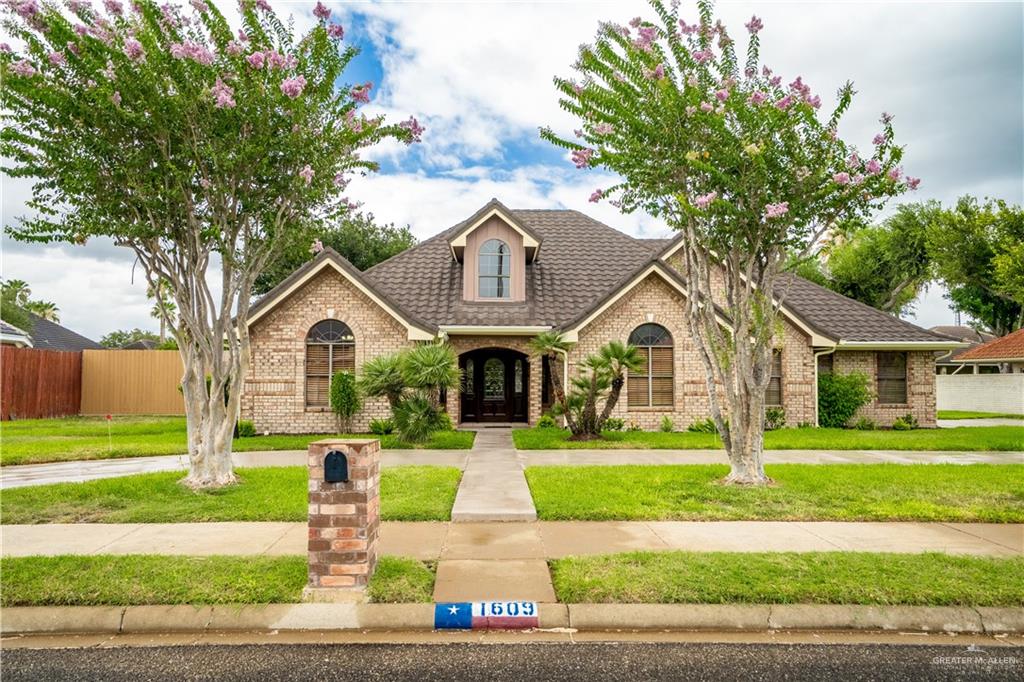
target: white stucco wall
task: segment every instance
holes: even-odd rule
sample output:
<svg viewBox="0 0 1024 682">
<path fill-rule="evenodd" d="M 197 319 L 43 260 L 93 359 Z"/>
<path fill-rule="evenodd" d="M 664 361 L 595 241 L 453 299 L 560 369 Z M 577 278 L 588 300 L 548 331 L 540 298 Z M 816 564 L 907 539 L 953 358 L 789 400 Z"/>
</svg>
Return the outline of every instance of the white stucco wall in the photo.
<svg viewBox="0 0 1024 682">
<path fill-rule="evenodd" d="M 1024 414 L 1024 374 L 960 374 L 956 375 L 936 375 L 937 410 L 947 410 L 980 411 L 1019 414 Z"/>
</svg>

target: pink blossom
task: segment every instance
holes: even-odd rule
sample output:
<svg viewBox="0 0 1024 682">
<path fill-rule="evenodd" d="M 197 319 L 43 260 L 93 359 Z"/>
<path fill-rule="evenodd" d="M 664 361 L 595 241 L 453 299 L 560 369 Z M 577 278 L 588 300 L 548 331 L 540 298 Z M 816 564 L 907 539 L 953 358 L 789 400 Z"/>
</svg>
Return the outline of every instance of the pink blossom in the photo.
<svg viewBox="0 0 1024 682">
<path fill-rule="evenodd" d="M 781 84 L 782 78 L 781 76 L 775 76 L 770 79 L 769 84 L 773 87 L 777 87 Z"/>
<path fill-rule="evenodd" d="M 299 75 L 292 78 L 286 79 L 281 82 L 280 87 L 281 92 L 290 98 L 294 99 L 300 96 L 306 84 L 306 80 L 303 76 Z"/>
<path fill-rule="evenodd" d="M 714 106 L 710 103 L 706 102 L 702 102 L 700 105 L 700 109 L 705 112 L 711 112 L 714 108 Z"/>
<path fill-rule="evenodd" d="M 728 89 L 719 89 L 715 94 L 716 98 L 721 102 L 725 102 L 728 98 L 730 93 Z"/>
<path fill-rule="evenodd" d="M 372 88 L 372 83 L 367 82 L 362 85 L 354 87 L 350 92 L 353 99 L 358 102 L 364 103 L 369 103 L 370 99 L 369 93 Z"/>
<path fill-rule="evenodd" d="M 215 108 L 234 108 L 236 104 L 233 98 L 234 93 L 232 88 L 223 82 L 221 78 L 217 78 L 216 83 L 211 89 L 211 93 L 215 98 Z"/>
<path fill-rule="evenodd" d="M 340 189 L 344 189 L 348 184 L 348 180 L 345 178 L 343 173 L 339 172 L 333 177 L 333 183 L 336 187 Z"/>
<path fill-rule="evenodd" d="M 691 35 L 695 33 L 700 29 L 698 24 L 689 25 L 685 20 L 681 19 L 679 21 L 680 29 L 684 35 Z"/>
<path fill-rule="evenodd" d="M 305 182 L 306 186 L 310 186 L 314 174 L 313 170 L 309 164 L 307 164 L 300 170 L 299 175 Z"/>
<path fill-rule="evenodd" d="M 811 106 L 812 108 L 816 109 L 820 108 L 821 104 L 821 98 L 817 95 L 815 95 L 805 100 L 807 104 Z"/>
<path fill-rule="evenodd" d="M 852 177 L 851 182 L 852 185 L 858 185 L 862 184 L 865 178 L 863 174 L 858 173 Z"/>
<path fill-rule="evenodd" d="M 82 24 L 77 24 L 74 26 L 74 30 L 78 35 L 83 36 L 87 35 L 89 32 L 89 28 Z"/>
<path fill-rule="evenodd" d="M 788 202 L 780 202 L 773 204 L 766 204 L 765 207 L 764 218 L 769 219 L 779 217 L 788 213 L 789 209 Z"/>
<path fill-rule="evenodd" d="M 709 50 L 700 50 L 692 54 L 693 59 L 699 64 L 703 64 L 705 62 L 709 60 L 713 57 L 713 53 Z"/>
<path fill-rule="evenodd" d="M 127 38 L 124 43 L 124 52 L 130 59 L 137 60 L 141 59 L 144 55 L 144 50 L 142 44 L 137 40 L 133 38 Z"/>
<path fill-rule="evenodd" d="M 48 55 L 48 59 L 53 65 L 58 66 L 65 65 L 67 60 L 64 54 L 60 52 L 56 51 L 51 51 Z"/>
<path fill-rule="evenodd" d="M 662 64 L 658 64 L 654 69 L 645 70 L 645 77 L 651 80 L 661 80 L 664 76 L 664 67 Z"/>
<path fill-rule="evenodd" d="M 744 24 L 748 31 L 752 35 L 756 35 L 759 31 L 763 29 L 763 24 L 762 20 L 755 15 L 750 20 L 750 21 Z"/>
<path fill-rule="evenodd" d="M 411 138 L 410 143 L 415 142 L 420 142 L 422 134 L 425 130 L 425 127 L 421 125 L 415 117 L 411 116 L 408 120 L 399 123 L 399 127 L 409 131 L 411 134 Z"/>
<path fill-rule="evenodd" d="M 318 254 L 324 250 L 323 242 L 319 239 L 317 239 L 312 242 L 310 249 L 311 254 Z"/>
<path fill-rule="evenodd" d="M 584 133 L 582 129 L 574 129 L 573 134 L 577 137 L 584 137 Z"/>
<path fill-rule="evenodd" d="M 261 52 L 253 52 L 245 58 L 250 67 L 257 70 L 263 68 L 265 60 L 264 54 Z"/>
<path fill-rule="evenodd" d="M 313 13 L 318 19 L 325 20 L 330 16 L 331 12 L 328 8 L 318 1 L 313 11 Z"/>
<path fill-rule="evenodd" d="M 77 44 L 72 41 L 68 41 L 66 44 L 67 49 L 73 54 L 77 56 L 80 54 L 80 50 Z M 0 51 L 2 51 L 2 48 L 0 48 Z"/>
<path fill-rule="evenodd" d="M 235 40 L 230 40 L 225 49 L 227 53 L 233 56 L 241 55 L 244 51 L 244 46 L 239 42 Z"/>
<path fill-rule="evenodd" d="M 38 4 L 33 0 L 24 0 L 20 2 L 13 3 L 15 12 L 25 19 L 32 19 L 39 11 Z"/>
<path fill-rule="evenodd" d="M 171 27 L 177 27 L 181 26 L 183 22 L 180 16 L 179 17 L 178 7 L 169 3 L 166 3 L 160 6 L 161 15 L 164 23 Z"/>
<path fill-rule="evenodd" d="M 872 143 L 876 146 L 882 145 L 885 141 L 885 135 L 882 133 L 878 133 L 873 137 Z"/>
<path fill-rule="evenodd" d="M 363 125 L 363 118 L 357 119 L 354 110 L 350 110 L 345 114 L 346 124 L 353 132 L 358 133 L 362 131 Z"/>
<path fill-rule="evenodd" d="M 344 29 L 342 25 L 333 23 L 327 26 L 327 30 L 328 36 L 333 39 L 339 40 L 343 39 L 344 35 Z"/>
<path fill-rule="evenodd" d="M 836 140 L 838 138 L 838 134 L 836 129 L 834 128 L 829 128 L 827 132 L 828 137 L 832 140 Z"/>
<path fill-rule="evenodd" d="M 123 4 L 117 0 L 104 0 L 104 6 L 108 13 L 119 16 L 123 14 Z"/>
<path fill-rule="evenodd" d="M 594 126 L 594 132 L 599 135 L 608 135 L 615 131 L 613 125 L 607 122 L 602 122 Z"/>
<path fill-rule="evenodd" d="M 115 105 L 120 106 L 122 99 L 119 91 L 115 91 L 111 97 L 111 100 Z"/>
<path fill-rule="evenodd" d="M 793 103 L 793 99 L 791 95 L 786 95 L 774 103 L 775 107 L 780 110 L 787 110 Z"/>
<path fill-rule="evenodd" d="M 908 188 L 911 190 L 917 190 L 918 187 L 922 179 L 909 176 L 905 178 Z"/>
<path fill-rule="evenodd" d="M 169 47 L 169 51 L 172 57 L 176 59 L 183 59 L 188 55 L 188 51 L 184 45 L 180 43 L 172 43 Z"/>
<path fill-rule="evenodd" d="M 629 25 L 634 28 L 639 28 L 642 24 L 643 19 L 638 16 L 633 18 L 629 21 Z"/>
<path fill-rule="evenodd" d="M 756 69 L 753 67 L 748 67 L 744 69 L 744 74 L 747 79 L 753 79 L 756 74 Z"/>
<path fill-rule="evenodd" d="M 287 66 L 288 62 L 287 58 L 279 52 L 272 50 L 267 50 L 264 54 L 268 68 L 284 68 Z"/>
<path fill-rule="evenodd" d="M 845 172 L 840 172 L 833 175 L 833 181 L 840 185 L 845 185 L 849 184 L 851 179 L 849 173 Z"/>
<path fill-rule="evenodd" d="M 604 194 L 601 189 L 597 189 L 589 196 L 589 203 L 597 203 L 603 198 Z"/>
<path fill-rule="evenodd" d="M 273 11 L 268 1 L 266 0 L 256 0 L 255 5 L 260 10 L 268 12 Z"/>
<path fill-rule="evenodd" d="M 577 168 L 581 169 L 586 167 L 589 165 L 594 152 L 593 149 L 586 148 L 584 149 L 578 149 L 573 151 L 571 156 L 573 162 Z"/>
<path fill-rule="evenodd" d="M 882 123 L 887 124 L 892 121 L 894 117 L 891 113 L 883 112 L 880 119 Z"/>
<path fill-rule="evenodd" d="M 866 165 L 867 172 L 871 175 L 876 175 L 880 173 L 882 169 L 880 162 L 877 159 L 871 158 Z"/>
<path fill-rule="evenodd" d="M 717 198 L 717 191 L 712 191 L 704 195 L 698 196 L 694 199 L 694 203 L 698 208 L 705 209 Z"/>
<path fill-rule="evenodd" d="M 902 175 L 902 168 L 897 166 L 893 168 L 888 171 L 887 176 L 890 180 L 894 182 L 898 182 Z"/>
<path fill-rule="evenodd" d="M 10 45 L 3 41 L 0 45 L 0 53 L 7 54 L 12 52 Z"/>
<path fill-rule="evenodd" d="M 202 0 L 190 0 L 190 3 L 195 10 L 202 13 L 206 11 L 207 7 L 206 3 Z"/>
<path fill-rule="evenodd" d="M 772 69 L 765 65 L 765 66 L 762 67 L 762 73 L 765 78 L 766 78 L 770 77 L 772 73 Z"/>
<path fill-rule="evenodd" d="M 748 100 L 751 104 L 756 105 L 761 104 L 766 101 L 768 97 L 767 94 L 760 90 L 756 90 L 749 96 Z"/>
<path fill-rule="evenodd" d="M 802 82 L 802 76 L 798 76 L 794 81 L 789 84 L 789 88 L 792 93 L 800 95 L 804 99 L 808 98 L 810 94 L 810 87 Z"/>
<path fill-rule="evenodd" d="M 107 79 L 112 81 L 116 79 L 116 74 L 113 62 L 110 60 L 108 60 L 106 65 L 102 72 Z"/>
<path fill-rule="evenodd" d="M 69 0 L 68 4 L 72 11 L 76 12 L 80 12 L 84 10 L 91 9 L 90 3 L 83 0 Z"/>
<path fill-rule="evenodd" d="M 699 83 L 699 80 L 695 74 L 691 74 L 687 79 L 687 84 L 691 87 L 698 87 Z"/>
<path fill-rule="evenodd" d="M 26 78 L 35 75 L 36 71 L 29 61 L 25 60 L 20 60 L 11 65 L 11 71 L 15 74 Z"/>
<path fill-rule="evenodd" d="M 861 161 L 856 153 L 852 153 L 847 160 L 847 167 L 853 170 L 857 169 L 860 165 Z"/>
</svg>

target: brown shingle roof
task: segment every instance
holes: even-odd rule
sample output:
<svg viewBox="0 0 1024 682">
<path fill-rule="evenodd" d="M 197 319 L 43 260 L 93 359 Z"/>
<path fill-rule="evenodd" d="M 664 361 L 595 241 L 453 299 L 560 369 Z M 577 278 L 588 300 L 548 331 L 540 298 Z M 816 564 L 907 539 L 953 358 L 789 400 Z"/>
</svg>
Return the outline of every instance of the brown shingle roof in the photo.
<svg viewBox="0 0 1024 682">
<path fill-rule="evenodd" d="M 1020 329 L 1007 335 L 977 346 L 962 354 L 957 357 L 957 361 L 978 360 L 1004 360 L 1017 359 L 1024 360 L 1024 329 Z"/>
</svg>

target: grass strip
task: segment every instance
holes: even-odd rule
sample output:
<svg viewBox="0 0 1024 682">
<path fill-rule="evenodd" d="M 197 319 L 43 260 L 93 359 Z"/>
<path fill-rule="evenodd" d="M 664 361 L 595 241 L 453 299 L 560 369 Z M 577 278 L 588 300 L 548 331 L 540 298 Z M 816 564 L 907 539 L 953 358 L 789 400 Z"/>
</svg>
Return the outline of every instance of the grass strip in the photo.
<svg viewBox="0 0 1024 682">
<path fill-rule="evenodd" d="M 721 485 L 720 480 L 729 472 L 725 465 L 540 466 L 527 468 L 526 475 L 540 520 L 788 520 L 1024 522 L 1024 465 L 889 464 L 841 465 L 776 464 L 765 468 L 777 484 L 755 489 Z"/>
<path fill-rule="evenodd" d="M 999 413 L 993 412 L 971 411 L 947 410 L 939 410 L 937 413 L 937 418 L 950 420 L 959 419 L 979 419 L 992 418 L 1015 419 L 1024 420 L 1024 415 L 1020 414 Z"/>
<path fill-rule="evenodd" d="M 5 490 L 0 498 L 0 513 L 4 524 L 63 523 L 156 523 L 234 521 L 305 521 L 308 516 L 308 470 L 304 467 L 241 468 L 237 472 L 242 483 L 227 488 L 195 492 L 179 484 L 185 472 L 168 472 L 144 474 L 78 483 L 68 483 L 34 486 Z M 448 520 L 462 473 L 455 467 L 407 466 L 384 469 L 381 474 L 381 516 L 383 520 Z"/>
<path fill-rule="evenodd" d="M 560 559 L 550 562 L 554 588 L 559 602 L 577 603 L 836 604 L 949 606 L 1024 606 L 1024 558 L 999 559 L 935 554 L 907 554 L 836 552 L 806 553 L 704 553 L 674 552 L 640 552 Z"/>
<path fill-rule="evenodd" d="M 120 555 L 64 556 L 7 558 L 0 560 L 3 582 L 0 606 L 61 606 L 173 604 L 258 604 L 299 602 L 308 578 L 306 557 L 218 556 L 201 557 L 144 555 Z M 370 600 L 384 602 L 431 602 L 434 580 L 433 567 L 413 559 L 385 556 L 380 559 L 369 589 Z"/>
</svg>

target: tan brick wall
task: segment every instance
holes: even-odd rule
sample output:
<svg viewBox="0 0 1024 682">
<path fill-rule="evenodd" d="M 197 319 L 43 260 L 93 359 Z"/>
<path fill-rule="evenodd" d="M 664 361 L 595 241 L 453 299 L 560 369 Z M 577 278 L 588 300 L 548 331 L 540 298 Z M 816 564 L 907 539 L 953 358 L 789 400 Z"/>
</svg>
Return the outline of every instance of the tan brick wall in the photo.
<svg viewBox="0 0 1024 682">
<path fill-rule="evenodd" d="M 935 357 L 931 351 L 907 352 L 907 404 L 891 405 L 880 404 L 876 399 L 861 409 L 854 418 L 866 417 L 876 422 L 877 426 L 891 426 L 894 420 L 909 413 L 914 415 L 921 427 L 936 427 Z M 877 394 L 877 374 L 876 353 L 865 351 L 836 351 L 833 371 L 838 374 L 847 374 L 855 371 L 865 373 L 870 379 L 869 386 L 873 394 Z"/>
<path fill-rule="evenodd" d="M 305 339 L 310 328 L 321 320 L 334 318 L 345 322 L 355 335 L 355 361 L 357 373 L 365 361 L 380 355 L 391 353 L 411 345 L 405 328 L 339 273 L 327 268 L 251 327 L 251 367 L 242 400 L 242 418 L 252 420 L 258 433 L 333 433 L 337 431 L 337 419 L 330 409 L 307 407 L 305 403 Z M 365 399 L 363 408 L 352 420 L 353 431 L 366 432 L 371 419 L 391 416 L 384 399 Z"/>
</svg>

